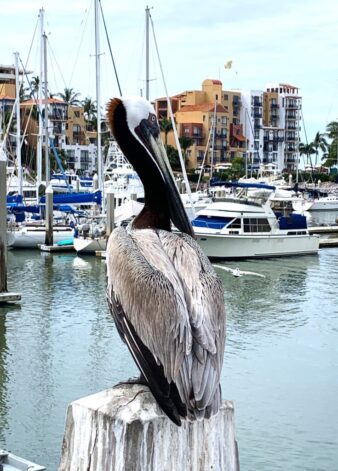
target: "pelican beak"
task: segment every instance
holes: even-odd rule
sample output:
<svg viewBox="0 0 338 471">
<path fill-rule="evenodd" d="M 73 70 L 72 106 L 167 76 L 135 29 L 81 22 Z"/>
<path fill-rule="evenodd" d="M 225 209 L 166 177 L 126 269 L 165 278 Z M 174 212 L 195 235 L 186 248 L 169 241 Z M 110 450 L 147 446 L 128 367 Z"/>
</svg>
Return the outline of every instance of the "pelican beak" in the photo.
<svg viewBox="0 0 338 471">
<path fill-rule="evenodd" d="M 178 230 L 188 234 L 194 238 L 195 236 L 192 226 L 186 212 L 180 195 L 176 185 L 175 180 L 162 140 L 161 140 L 159 127 L 156 118 L 154 120 L 143 120 L 135 130 L 137 136 L 158 168 L 163 179 L 166 189 L 171 220 Z"/>
</svg>

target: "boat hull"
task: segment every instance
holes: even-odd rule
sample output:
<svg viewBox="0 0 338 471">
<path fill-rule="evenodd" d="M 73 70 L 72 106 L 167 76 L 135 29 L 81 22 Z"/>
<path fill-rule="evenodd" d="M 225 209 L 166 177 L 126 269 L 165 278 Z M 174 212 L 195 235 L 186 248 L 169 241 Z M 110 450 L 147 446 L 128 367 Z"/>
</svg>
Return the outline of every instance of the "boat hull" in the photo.
<svg viewBox="0 0 338 471">
<path fill-rule="evenodd" d="M 94 254 L 95 252 L 102 251 L 106 251 L 107 241 L 106 237 L 90 238 L 91 237 L 86 238 L 80 237 L 76 237 L 78 238 L 74 238 L 74 249 L 75 249 L 77 253 L 85 253 L 89 254 L 90 253 Z"/>
<path fill-rule="evenodd" d="M 338 200 L 328 200 L 324 201 L 314 201 L 311 206 L 310 205 L 309 211 L 329 211 L 327 210 L 337 211 L 338 209 Z"/>
<path fill-rule="evenodd" d="M 34 248 L 38 249 L 40 244 L 41 245 L 45 244 L 46 234 L 45 229 L 35 228 L 34 227 L 30 228 L 25 227 L 12 232 L 14 236 L 14 241 L 11 248 L 33 249 Z M 73 237 L 73 228 L 55 229 L 54 227 L 53 234 L 53 243 L 57 243 L 62 241 Z"/>
<path fill-rule="evenodd" d="M 319 237 L 307 235 L 227 235 L 200 233 L 196 233 L 198 243 L 209 258 L 220 259 L 268 258 L 273 257 L 289 256 L 313 254 L 317 253 L 319 249 Z"/>
</svg>

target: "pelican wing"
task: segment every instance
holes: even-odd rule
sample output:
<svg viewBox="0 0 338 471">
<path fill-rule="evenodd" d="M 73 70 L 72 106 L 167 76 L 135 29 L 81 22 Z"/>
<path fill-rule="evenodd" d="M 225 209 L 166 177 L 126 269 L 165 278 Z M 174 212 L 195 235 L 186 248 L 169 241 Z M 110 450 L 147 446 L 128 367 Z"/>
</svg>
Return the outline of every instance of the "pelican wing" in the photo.
<svg viewBox="0 0 338 471">
<path fill-rule="evenodd" d="M 184 297 L 184 292 L 180 282 L 165 254 L 161 248 L 161 244 L 155 231 L 149 230 L 133 231 L 131 236 L 124 228 L 117 228 L 112 234 L 109 240 L 107 251 L 108 297 L 111 301 L 119 303 L 123 308 L 124 314 L 141 340 L 163 366 L 165 375 L 169 383 L 177 377 L 178 371 L 185 355 L 189 354 L 191 350 L 192 340 L 189 318 Z M 148 246 L 153 247 L 149 254 Z"/>
<path fill-rule="evenodd" d="M 166 252 L 173 262 L 176 271 L 179 275 L 183 283 L 193 338 L 193 346 L 191 355 L 185 357 L 180 373 L 180 377 L 176 384 L 182 397 L 188 406 L 188 410 L 193 410 L 195 415 L 199 416 L 197 411 L 201 411 L 200 417 L 217 411 L 219 407 L 220 395 L 219 381 L 223 360 L 225 337 L 225 317 L 223 289 L 220 279 L 216 274 L 209 260 L 196 242 L 190 237 L 184 234 L 179 238 L 174 234 L 163 231 L 160 236 Z"/>
</svg>

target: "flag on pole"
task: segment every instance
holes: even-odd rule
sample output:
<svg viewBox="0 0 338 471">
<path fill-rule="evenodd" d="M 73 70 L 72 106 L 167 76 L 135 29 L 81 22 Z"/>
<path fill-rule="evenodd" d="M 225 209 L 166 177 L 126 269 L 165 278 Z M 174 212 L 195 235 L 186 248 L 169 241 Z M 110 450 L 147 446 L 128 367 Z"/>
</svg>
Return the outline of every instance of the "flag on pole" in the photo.
<svg viewBox="0 0 338 471">
<path fill-rule="evenodd" d="M 231 69 L 232 65 L 232 62 L 234 61 L 230 60 L 228 61 L 224 64 L 224 68 L 227 69 Z"/>
</svg>

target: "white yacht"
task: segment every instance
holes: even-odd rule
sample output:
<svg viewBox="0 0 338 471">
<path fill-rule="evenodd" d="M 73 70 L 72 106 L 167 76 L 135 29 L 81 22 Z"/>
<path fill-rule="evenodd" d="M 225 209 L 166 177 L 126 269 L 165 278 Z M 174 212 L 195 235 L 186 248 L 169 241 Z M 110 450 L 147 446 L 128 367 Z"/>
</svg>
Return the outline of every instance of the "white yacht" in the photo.
<svg viewBox="0 0 338 471">
<path fill-rule="evenodd" d="M 45 244 L 46 233 L 45 224 L 40 221 L 35 221 L 37 222 L 25 223 L 16 227 L 11 231 L 9 231 L 12 243 L 11 242 L 11 247 L 15 249 L 19 248 L 22 249 L 37 249 L 41 245 Z M 73 237 L 73 230 L 70 226 L 64 225 L 55 225 L 53 227 L 53 242 L 57 243 L 74 238 Z"/>
<path fill-rule="evenodd" d="M 319 211 L 323 210 L 326 211 L 331 210 L 338 211 L 338 194 L 329 194 L 329 195 L 311 199 L 305 200 L 306 202 L 307 207 L 306 211 Z M 294 202 L 293 206 L 295 210 L 299 210 L 299 202 Z"/>
<path fill-rule="evenodd" d="M 288 217 L 281 215 L 276 215 L 271 208 L 269 200 L 262 204 L 248 200 L 241 200 L 237 200 L 212 203 L 198 213 L 196 218 L 192 222 L 198 242 L 209 258 L 231 259 L 267 257 L 313 254 L 317 253 L 319 248 L 319 238 L 309 234 L 305 216 L 292 213 Z"/>
<path fill-rule="evenodd" d="M 60 173 L 52 173 L 49 184 L 51 185 L 54 192 L 61 193 L 69 192 L 73 191 L 82 192 L 92 192 L 94 188 L 93 183 L 93 177 L 80 176 L 72 171 L 65 171 L 64 174 Z"/>
</svg>

